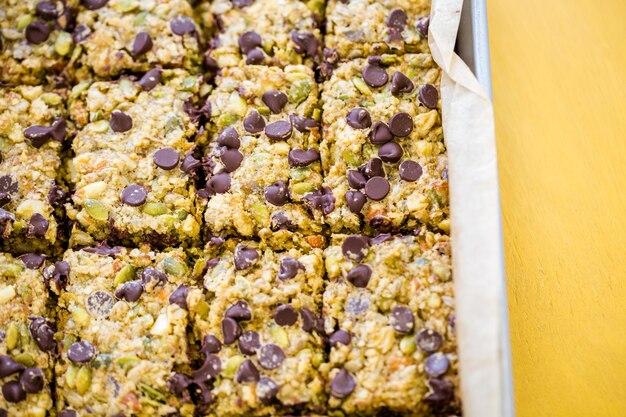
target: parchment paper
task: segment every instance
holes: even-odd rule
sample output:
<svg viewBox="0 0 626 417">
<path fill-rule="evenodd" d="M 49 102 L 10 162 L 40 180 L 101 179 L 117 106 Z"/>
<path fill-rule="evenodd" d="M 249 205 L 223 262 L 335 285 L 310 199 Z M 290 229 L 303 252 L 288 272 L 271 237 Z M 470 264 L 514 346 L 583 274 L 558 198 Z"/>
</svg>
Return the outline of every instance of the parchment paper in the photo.
<svg viewBox="0 0 626 417">
<path fill-rule="evenodd" d="M 508 379 L 503 372 L 507 367 L 503 341 L 508 337 L 506 330 L 505 288 L 495 135 L 492 104 L 471 71 L 454 52 L 454 48 L 462 7 L 462 0 L 433 0 L 429 37 L 429 42 L 434 59 L 443 70 L 441 89 L 444 134 L 449 156 L 449 176 L 451 207 L 452 245 L 456 301 L 456 322 L 459 344 L 461 391 L 465 417 L 501 417 L 512 414 L 507 398 Z"/>
</svg>

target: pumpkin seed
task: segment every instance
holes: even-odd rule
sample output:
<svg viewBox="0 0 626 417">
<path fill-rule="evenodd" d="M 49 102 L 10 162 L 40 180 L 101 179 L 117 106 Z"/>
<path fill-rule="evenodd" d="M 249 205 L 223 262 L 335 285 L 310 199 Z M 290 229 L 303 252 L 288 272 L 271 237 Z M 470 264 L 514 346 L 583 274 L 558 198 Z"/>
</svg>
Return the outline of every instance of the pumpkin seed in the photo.
<svg viewBox="0 0 626 417">
<path fill-rule="evenodd" d="M 99 200 L 95 199 L 89 199 L 85 201 L 85 209 L 90 216 L 96 220 L 101 221 L 107 221 L 109 213 L 107 209 L 103 203 Z"/>
</svg>

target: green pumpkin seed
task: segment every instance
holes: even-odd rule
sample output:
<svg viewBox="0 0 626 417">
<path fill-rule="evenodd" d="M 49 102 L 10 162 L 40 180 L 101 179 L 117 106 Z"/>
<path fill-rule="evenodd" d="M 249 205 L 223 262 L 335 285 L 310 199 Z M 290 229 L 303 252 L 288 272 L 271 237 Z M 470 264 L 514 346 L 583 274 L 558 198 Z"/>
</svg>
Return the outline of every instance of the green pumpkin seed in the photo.
<svg viewBox="0 0 626 417">
<path fill-rule="evenodd" d="M 269 220 L 270 213 L 266 205 L 257 201 L 256 203 L 252 204 L 250 208 L 251 213 L 256 222 L 260 225 L 265 225 Z"/>
<path fill-rule="evenodd" d="M 133 24 L 135 27 L 143 25 L 143 24 L 145 21 L 148 14 L 148 12 L 144 11 L 137 14 L 134 19 Z"/>
<path fill-rule="evenodd" d="M 240 116 L 244 116 L 246 113 L 248 105 L 244 98 L 241 97 L 237 92 L 233 92 L 230 97 L 229 102 L 230 106 L 229 106 L 231 110 Z"/>
<path fill-rule="evenodd" d="M 153 216 L 158 216 L 163 214 L 167 214 L 168 210 L 167 206 L 163 203 L 159 202 L 149 202 L 143 205 L 142 211 L 147 214 Z"/>
<path fill-rule="evenodd" d="M 22 364 L 27 367 L 33 367 L 36 363 L 34 356 L 28 353 L 22 353 L 15 355 L 13 358 L 18 362 Z"/>
<path fill-rule="evenodd" d="M 131 368 L 137 365 L 140 361 L 139 357 L 133 356 L 123 356 L 125 357 L 121 357 L 116 360 L 116 363 L 123 367 L 127 367 Z"/>
<path fill-rule="evenodd" d="M 33 20 L 33 17 L 30 15 L 22 15 L 17 18 L 16 22 L 16 26 L 19 31 L 23 31 Z"/>
<path fill-rule="evenodd" d="M 239 118 L 239 116 L 235 114 L 231 113 L 223 113 L 218 119 L 218 125 L 224 128 L 234 124 L 238 122 Z"/>
<path fill-rule="evenodd" d="M 68 387 L 68 388 L 73 389 L 76 387 L 76 377 L 78 373 L 79 368 L 76 366 L 72 364 L 71 363 L 65 373 L 65 381 Z"/>
<path fill-rule="evenodd" d="M 83 92 L 91 85 L 91 81 L 83 81 L 72 88 L 70 95 L 71 98 L 76 98 Z"/>
<path fill-rule="evenodd" d="M 371 96 L 372 92 L 368 86 L 361 77 L 356 76 L 352 78 L 352 81 L 355 87 L 363 94 L 369 96 Z"/>
<path fill-rule="evenodd" d="M 315 189 L 315 185 L 311 183 L 307 182 L 301 182 L 303 183 L 298 183 L 291 186 L 291 190 L 295 192 L 297 194 L 305 194 L 305 193 L 313 191 Z"/>
<path fill-rule="evenodd" d="M 40 97 L 44 103 L 54 106 L 60 104 L 62 100 L 61 96 L 57 94 L 53 93 L 43 93 Z"/>
<path fill-rule="evenodd" d="M 270 334 L 278 346 L 285 348 L 289 346 L 289 338 L 287 332 L 281 326 L 275 325 L 270 326 Z"/>
<path fill-rule="evenodd" d="M 196 313 L 199 317 L 203 318 L 208 316 L 209 311 L 210 307 L 208 303 L 205 301 L 201 301 L 194 305 L 192 312 Z"/>
<path fill-rule="evenodd" d="M 304 180 L 306 178 L 310 175 L 310 169 L 305 167 L 301 167 L 299 168 L 294 168 L 290 170 L 290 176 L 293 180 L 298 181 Z"/>
<path fill-rule="evenodd" d="M 91 386 L 92 374 L 91 368 L 87 366 L 82 366 L 78 371 L 76 375 L 75 382 L 77 392 L 81 395 L 85 394 Z"/>
<path fill-rule="evenodd" d="M 302 80 L 299 80 L 293 83 L 290 88 L 288 94 L 289 100 L 291 103 L 298 104 L 302 102 L 308 98 L 311 92 L 312 87 L 310 82 L 307 78 Z"/>
<path fill-rule="evenodd" d="M 85 209 L 90 216 L 96 220 L 101 221 L 108 221 L 109 214 L 107 209 L 103 203 L 99 200 L 95 199 L 89 199 L 85 201 Z"/>
<path fill-rule="evenodd" d="M 186 219 L 189 214 L 189 212 L 185 210 L 180 210 L 176 212 L 176 217 L 179 219 L 177 220 L 183 221 Z"/>
<path fill-rule="evenodd" d="M 165 130 L 166 134 L 168 134 L 179 129 L 183 130 L 183 125 L 181 121 L 178 117 L 174 116 L 171 116 L 167 121 L 165 126 Z"/>
<path fill-rule="evenodd" d="M 318 17 L 318 18 L 322 18 L 324 14 L 325 8 L 324 1 L 322 0 L 310 0 L 307 2 L 307 6 L 311 12 L 315 13 Z"/>
<path fill-rule="evenodd" d="M 381 64 L 387 66 L 392 65 L 397 62 L 397 57 L 394 55 L 382 55 L 381 60 Z"/>
<path fill-rule="evenodd" d="M 114 288 L 126 282 L 130 281 L 134 279 L 136 275 L 136 267 L 131 264 L 127 264 L 117 273 L 114 279 Z"/>
<path fill-rule="evenodd" d="M 56 53 L 62 56 L 66 56 L 70 51 L 73 43 L 71 35 L 67 32 L 63 31 L 58 31 L 58 34 L 54 46 Z"/>
<path fill-rule="evenodd" d="M 312 362 L 313 367 L 317 369 L 323 362 L 324 364 L 324 356 L 323 354 L 318 352 L 313 355 L 311 359 L 311 364 Z"/>
<path fill-rule="evenodd" d="M 415 344 L 415 339 L 413 335 L 409 335 L 402 338 L 400 342 L 400 351 L 406 355 L 410 355 L 414 352 L 416 347 Z"/>
<path fill-rule="evenodd" d="M 77 308 L 72 311 L 72 317 L 75 322 L 81 326 L 84 327 L 88 326 L 88 325 L 90 321 L 90 316 L 86 310 L 81 308 Z"/>
<path fill-rule="evenodd" d="M 165 401 L 165 395 L 158 390 L 146 384 L 140 383 L 139 386 L 140 390 L 151 398 L 153 399 L 161 402 Z"/>
<path fill-rule="evenodd" d="M 195 86 L 197 86 L 198 81 L 198 77 L 185 77 L 182 82 L 182 90 L 187 91 L 193 90 Z"/>
<path fill-rule="evenodd" d="M 174 258 L 168 257 L 163 260 L 163 267 L 166 273 L 176 276 L 180 276 L 184 275 L 187 271 L 187 267 L 185 264 Z"/>
<path fill-rule="evenodd" d="M 229 358 L 224 367 L 223 374 L 226 376 L 233 377 L 236 372 L 240 364 L 244 361 L 244 357 L 240 355 L 236 355 L 230 358 Z"/>
</svg>

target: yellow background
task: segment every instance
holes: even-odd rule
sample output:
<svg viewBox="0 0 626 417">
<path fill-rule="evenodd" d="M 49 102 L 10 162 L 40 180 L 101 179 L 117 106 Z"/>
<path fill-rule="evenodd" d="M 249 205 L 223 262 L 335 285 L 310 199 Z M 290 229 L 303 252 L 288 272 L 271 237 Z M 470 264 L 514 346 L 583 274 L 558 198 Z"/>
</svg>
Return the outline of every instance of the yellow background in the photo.
<svg viewBox="0 0 626 417">
<path fill-rule="evenodd" d="M 518 417 L 626 417 L 626 0 L 488 0 L 495 111 L 502 198 L 516 404 Z"/>
</svg>

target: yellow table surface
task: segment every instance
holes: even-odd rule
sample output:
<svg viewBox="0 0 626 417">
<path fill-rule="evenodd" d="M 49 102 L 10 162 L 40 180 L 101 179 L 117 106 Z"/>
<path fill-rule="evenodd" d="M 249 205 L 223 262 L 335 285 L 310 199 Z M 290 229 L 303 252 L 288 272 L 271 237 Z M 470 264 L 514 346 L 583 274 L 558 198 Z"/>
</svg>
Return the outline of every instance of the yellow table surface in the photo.
<svg viewBox="0 0 626 417">
<path fill-rule="evenodd" d="M 488 0 L 492 69 L 510 311 L 512 348 L 517 415 L 521 417 L 626 417 L 626 0 Z"/>
</svg>

